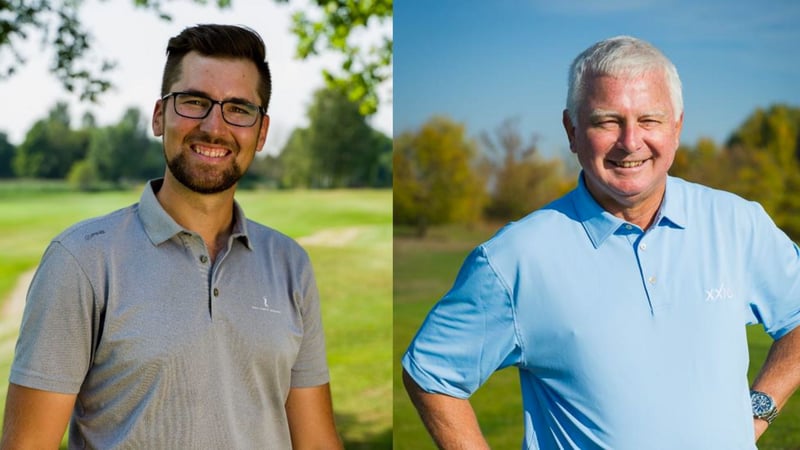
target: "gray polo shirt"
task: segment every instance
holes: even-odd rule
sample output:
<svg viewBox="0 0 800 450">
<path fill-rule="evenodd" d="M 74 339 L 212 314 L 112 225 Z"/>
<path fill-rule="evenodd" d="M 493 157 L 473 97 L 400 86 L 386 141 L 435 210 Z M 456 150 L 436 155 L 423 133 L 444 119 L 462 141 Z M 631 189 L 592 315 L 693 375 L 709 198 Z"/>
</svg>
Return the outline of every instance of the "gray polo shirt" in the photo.
<svg viewBox="0 0 800 450">
<path fill-rule="evenodd" d="M 47 249 L 29 291 L 10 379 L 15 384 L 43 390 L 78 394 L 70 428 L 70 448 L 189 448 L 289 449 L 291 445 L 284 405 L 291 387 L 311 387 L 329 382 L 317 289 L 308 256 L 297 243 L 276 231 L 247 220 L 237 203 L 233 235 L 212 266 L 202 237 L 179 226 L 162 208 L 154 195 L 162 183 L 158 179 L 147 186 L 138 204 L 73 226 L 54 239 Z"/>
</svg>

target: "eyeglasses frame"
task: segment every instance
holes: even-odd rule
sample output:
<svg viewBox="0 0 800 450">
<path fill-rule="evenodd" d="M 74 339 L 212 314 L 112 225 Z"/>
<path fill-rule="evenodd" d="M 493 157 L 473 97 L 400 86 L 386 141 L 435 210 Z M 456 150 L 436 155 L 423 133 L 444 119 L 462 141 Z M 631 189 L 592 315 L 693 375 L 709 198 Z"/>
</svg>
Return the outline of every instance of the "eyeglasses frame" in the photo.
<svg viewBox="0 0 800 450">
<path fill-rule="evenodd" d="M 258 122 L 258 118 L 250 125 L 239 125 L 231 122 L 225 117 L 224 110 L 224 104 L 251 105 L 257 108 L 257 110 L 262 116 L 266 116 L 267 112 L 264 107 L 252 103 L 230 100 L 218 100 L 208 97 L 207 95 L 195 92 L 183 91 L 173 91 L 161 97 L 162 102 L 168 100 L 170 97 L 175 97 L 179 95 L 186 95 L 203 98 L 211 102 L 211 105 L 202 117 L 191 117 L 180 113 L 177 109 L 177 104 L 174 98 L 173 99 L 173 109 L 176 114 L 184 118 L 202 120 L 208 117 L 215 105 L 220 105 L 221 116 L 226 123 L 232 126 L 247 128 L 253 127 Z"/>
</svg>

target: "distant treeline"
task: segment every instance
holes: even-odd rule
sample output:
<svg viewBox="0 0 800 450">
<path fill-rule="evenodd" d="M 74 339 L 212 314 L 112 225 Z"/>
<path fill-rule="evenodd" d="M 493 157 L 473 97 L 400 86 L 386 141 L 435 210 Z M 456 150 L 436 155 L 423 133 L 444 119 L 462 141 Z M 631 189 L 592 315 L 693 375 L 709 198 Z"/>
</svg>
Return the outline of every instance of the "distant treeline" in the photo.
<svg viewBox="0 0 800 450">
<path fill-rule="evenodd" d="M 463 125 L 444 117 L 434 117 L 417 130 L 406 132 L 396 138 L 393 158 L 394 168 L 394 219 L 396 224 L 416 227 L 419 234 L 424 234 L 427 226 L 448 223 L 468 223 L 483 220 L 504 221 L 515 220 L 555 199 L 574 187 L 579 169 L 575 160 L 561 157 L 546 158 L 537 150 L 535 137 L 526 141 L 520 134 L 514 121 L 505 121 L 492 135 L 484 133 L 477 139 L 469 138 Z M 708 138 L 699 139 L 694 146 L 682 145 L 678 150 L 670 174 L 732 192 L 761 204 L 781 228 L 796 241 L 800 240 L 800 108 L 774 104 L 766 109 L 757 109 L 733 132 L 725 143 L 719 144 Z"/>
<path fill-rule="evenodd" d="M 10 143 L 7 134 L 0 131 L 0 178 L 66 179 L 76 188 L 88 190 L 131 183 L 162 176 L 164 172 L 164 160 L 161 142 L 152 137 L 149 118 L 135 108 L 128 109 L 117 124 L 98 128 L 92 114 L 85 115 L 79 127 L 72 127 L 67 103 L 57 103 L 46 117 L 36 122 L 26 134 L 23 142 L 18 147 Z M 309 127 L 295 130 L 278 156 L 268 155 L 256 158 L 243 181 L 244 185 L 263 185 L 280 188 L 315 188 L 390 187 L 392 182 L 391 158 L 392 148 L 391 138 L 369 126 L 356 103 L 350 101 L 341 90 L 324 89 L 316 92 L 308 113 Z"/>
</svg>

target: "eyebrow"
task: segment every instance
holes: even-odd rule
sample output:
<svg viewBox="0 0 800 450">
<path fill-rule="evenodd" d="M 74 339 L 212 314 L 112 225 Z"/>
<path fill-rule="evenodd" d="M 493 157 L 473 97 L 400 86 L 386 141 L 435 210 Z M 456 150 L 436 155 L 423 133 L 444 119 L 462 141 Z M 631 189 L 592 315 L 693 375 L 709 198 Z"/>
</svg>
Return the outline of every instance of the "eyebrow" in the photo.
<svg viewBox="0 0 800 450">
<path fill-rule="evenodd" d="M 625 116 L 619 112 L 612 110 L 596 109 L 591 111 L 589 115 L 589 119 L 594 121 L 603 118 L 622 118 Z M 669 116 L 669 114 L 665 112 L 656 110 L 657 111 L 649 111 L 638 115 L 638 118 L 645 118 L 650 117 L 661 118 L 665 118 Z"/>
<path fill-rule="evenodd" d="M 230 102 L 240 104 L 249 104 L 259 106 L 257 102 L 254 102 L 244 98 L 238 97 L 231 97 L 220 100 L 226 102 Z M 206 97 L 210 99 L 214 99 L 206 92 L 194 89 L 187 89 L 180 92 L 182 92 L 191 95 Z"/>
</svg>

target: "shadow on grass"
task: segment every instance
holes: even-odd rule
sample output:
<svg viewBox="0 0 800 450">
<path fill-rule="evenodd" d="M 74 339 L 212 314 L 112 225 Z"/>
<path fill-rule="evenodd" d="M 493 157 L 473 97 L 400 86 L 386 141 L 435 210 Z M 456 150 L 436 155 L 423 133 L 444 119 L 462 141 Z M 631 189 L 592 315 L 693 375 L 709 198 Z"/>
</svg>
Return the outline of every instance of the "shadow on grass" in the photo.
<svg viewBox="0 0 800 450">
<path fill-rule="evenodd" d="M 350 450 L 387 450 L 392 449 L 392 428 L 386 428 L 375 430 L 374 427 L 365 426 L 363 419 L 353 414 L 344 414 L 336 413 L 335 419 L 339 433 L 342 437 L 345 449 Z"/>
</svg>

